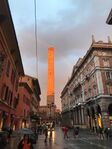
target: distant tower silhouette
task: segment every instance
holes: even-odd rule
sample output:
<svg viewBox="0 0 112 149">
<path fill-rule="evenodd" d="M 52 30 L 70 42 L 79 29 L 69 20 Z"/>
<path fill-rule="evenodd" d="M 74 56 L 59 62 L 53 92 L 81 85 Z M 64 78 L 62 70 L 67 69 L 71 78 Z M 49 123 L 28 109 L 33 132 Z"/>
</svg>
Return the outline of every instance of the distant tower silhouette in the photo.
<svg viewBox="0 0 112 149">
<path fill-rule="evenodd" d="M 47 105 L 55 104 L 54 103 L 54 48 L 53 47 L 49 47 L 48 50 L 48 86 L 47 90 L 48 88 L 47 93 Z"/>
</svg>

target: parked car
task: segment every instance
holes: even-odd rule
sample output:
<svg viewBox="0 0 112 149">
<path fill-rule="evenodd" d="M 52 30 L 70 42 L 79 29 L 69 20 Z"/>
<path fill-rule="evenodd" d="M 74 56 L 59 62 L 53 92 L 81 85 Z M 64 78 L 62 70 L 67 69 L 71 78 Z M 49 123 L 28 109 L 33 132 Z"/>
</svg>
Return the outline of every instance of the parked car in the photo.
<svg viewBox="0 0 112 149">
<path fill-rule="evenodd" d="M 5 131 L 0 131 L 0 149 L 4 149 L 8 142 L 8 133 Z"/>
</svg>

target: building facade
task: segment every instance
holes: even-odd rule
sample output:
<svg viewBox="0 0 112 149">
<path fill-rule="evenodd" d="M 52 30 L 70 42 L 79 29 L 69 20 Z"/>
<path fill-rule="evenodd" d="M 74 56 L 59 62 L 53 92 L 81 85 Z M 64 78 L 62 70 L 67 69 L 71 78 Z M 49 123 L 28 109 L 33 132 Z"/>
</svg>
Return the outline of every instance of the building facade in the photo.
<svg viewBox="0 0 112 149">
<path fill-rule="evenodd" d="M 81 59 L 80 58 L 74 67 L 73 66 L 73 71 L 71 77 L 65 86 L 61 94 L 62 112 L 62 121 L 63 125 L 67 125 L 71 127 L 74 125 L 75 126 L 90 128 L 91 129 L 98 128 L 101 122 L 102 127 L 112 127 L 112 43 L 109 37 L 108 38 L 108 43 L 103 43 L 105 42 L 101 41 L 96 42 L 92 36 L 92 43 L 90 47 L 85 56 Z"/>
<path fill-rule="evenodd" d="M 24 119 L 23 125 L 25 128 L 26 126 L 25 124 L 24 126 L 25 122 L 27 122 L 26 124 L 28 124 L 27 127 L 30 125 L 33 125 L 33 121 L 35 124 L 35 120 L 36 122 L 39 118 L 39 109 L 41 98 L 40 99 L 41 91 L 40 86 L 37 78 L 30 76 L 26 75 L 22 77 L 20 77 L 19 82 L 19 88 L 20 88 L 19 92 L 20 96 L 23 96 L 19 99 L 22 100 L 19 104 L 20 104 L 21 107 L 21 103 L 22 101 L 22 106 L 23 112 L 25 114 L 21 115 L 27 119 Z M 24 109 L 25 104 L 27 108 L 27 110 L 25 113 L 25 107 Z M 19 108 L 18 106 L 18 108 L 18 115 L 20 111 Z M 24 92 L 23 90 L 24 88 Z"/>
<path fill-rule="evenodd" d="M 39 111 L 40 119 L 41 122 L 39 123 L 44 123 L 49 121 L 49 114 L 50 112 L 48 106 L 44 105 L 43 105 L 39 107 Z"/>
<path fill-rule="evenodd" d="M 32 95 L 33 93 L 27 82 L 22 82 L 21 79 L 21 77 L 19 81 L 18 94 L 18 100 L 19 98 L 18 103 L 16 110 L 16 119 L 17 117 L 16 125 L 16 129 L 20 128 L 24 128 L 28 127 L 26 128 L 30 127 L 30 117 L 31 101 Z"/>
<path fill-rule="evenodd" d="M 10 11 L 9 7 L 8 2 L 7 0 L 4 1 L 0 0 L 0 129 L 2 129 L 6 127 L 10 127 L 15 128 L 16 118 L 16 117 L 15 113 L 18 102 L 18 83 L 19 77 L 23 75 L 24 73 L 23 67 L 22 63 L 19 49 L 18 44 L 16 37 L 14 26 L 12 20 Z"/>
<path fill-rule="evenodd" d="M 41 121 L 42 123 L 47 122 L 51 122 L 56 121 L 56 106 L 55 105 L 51 105 L 51 107 L 49 106 L 43 105 L 39 107 L 39 115 L 41 119 Z"/>
</svg>

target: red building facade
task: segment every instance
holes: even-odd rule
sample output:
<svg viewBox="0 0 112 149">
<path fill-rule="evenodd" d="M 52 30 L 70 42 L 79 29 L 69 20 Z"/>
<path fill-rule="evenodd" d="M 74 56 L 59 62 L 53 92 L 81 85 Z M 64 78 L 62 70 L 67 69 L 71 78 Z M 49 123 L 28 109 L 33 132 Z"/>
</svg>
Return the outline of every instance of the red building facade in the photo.
<svg viewBox="0 0 112 149">
<path fill-rule="evenodd" d="M 16 110 L 16 114 L 18 119 L 17 123 L 16 128 L 22 128 L 29 127 L 30 123 L 30 111 L 31 103 L 30 105 L 31 101 L 32 93 L 33 93 L 27 82 L 21 82 L 21 78 L 20 80 L 18 90 L 19 96 L 19 100 L 18 105 Z"/>
<path fill-rule="evenodd" d="M 32 118 L 38 118 L 39 114 L 38 115 L 38 110 L 40 102 L 40 95 L 41 93 L 39 84 L 38 79 L 27 75 L 20 77 L 19 80 L 19 86 L 18 90 L 19 98 L 18 105 L 16 111 L 16 115 L 18 120 L 17 123 L 17 128 L 21 128 L 28 127 L 32 126 Z"/>
<path fill-rule="evenodd" d="M 7 0 L 4 1 L 0 0 L 0 13 L 1 11 L 0 18 L 0 129 L 2 129 L 4 127 L 10 127 L 15 128 L 16 118 L 15 112 L 18 102 L 18 82 L 19 76 L 23 75 L 24 73 L 20 54 L 18 45 L 14 28 L 10 12 L 9 6 Z"/>
</svg>

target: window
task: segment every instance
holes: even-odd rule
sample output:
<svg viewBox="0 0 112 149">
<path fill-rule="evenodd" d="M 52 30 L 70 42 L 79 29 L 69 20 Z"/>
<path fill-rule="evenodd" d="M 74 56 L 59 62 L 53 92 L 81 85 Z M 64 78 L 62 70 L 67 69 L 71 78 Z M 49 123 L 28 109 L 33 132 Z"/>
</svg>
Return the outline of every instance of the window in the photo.
<svg viewBox="0 0 112 149">
<path fill-rule="evenodd" d="M 10 104 L 10 103 L 11 91 L 9 90 L 7 103 Z"/>
<path fill-rule="evenodd" d="M 11 91 L 10 95 L 11 94 L 10 96 L 9 105 L 12 106 L 12 99 L 13 95 Z"/>
<path fill-rule="evenodd" d="M 16 92 L 18 89 L 18 79 L 16 79 L 16 83 L 15 88 Z"/>
<path fill-rule="evenodd" d="M 28 110 L 27 112 L 27 116 L 29 116 L 30 112 Z"/>
<path fill-rule="evenodd" d="M 6 72 L 7 77 L 9 77 L 10 69 L 10 62 L 8 60 Z"/>
<path fill-rule="evenodd" d="M 86 97 L 87 93 L 87 92 L 85 91 L 84 93 Z"/>
<path fill-rule="evenodd" d="M 7 101 L 8 97 L 8 93 L 9 89 L 7 85 L 5 93 L 5 97 L 4 100 Z"/>
<path fill-rule="evenodd" d="M 112 79 L 112 72 L 111 71 L 107 71 L 105 74 L 106 76 L 106 80 L 108 80 Z"/>
<path fill-rule="evenodd" d="M 105 57 L 104 59 L 103 57 L 103 63 L 105 67 L 109 67 L 110 66 L 109 62 L 109 58 Z"/>
<path fill-rule="evenodd" d="M 4 98 L 6 86 L 7 85 L 3 84 L 1 92 L 1 97 L 4 101 Z"/>
<path fill-rule="evenodd" d="M 19 98 L 17 97 L 14 98 L 13 107 L 16 108 L 17 107 L 19 100 Z"/>
<path fill-rule="evenodd" d="M 13 69 L 12 68 L 11 79 L 12 84 L 14 84 L 16 75 Z"/>
<path fill-rule="evenodd" d="M 112 85 L 107 85 L 107 90 L 108 94 L 112 94 Z"/>
<path fill-rule="evenodd" d="M 90 87 L 88 90 L 88 91 L 89 96 L 90 98 L 92 93 Z"/>
<path fill-rule="evenodd" d="M 24 94 L 23 97 L 23 102 L 26 103 L 26 98 Z"/>
<path fill-rule="evenodd" d="M 26 110 L 24 108 L 24 118 L 26 115 Z"/>
</svg>

